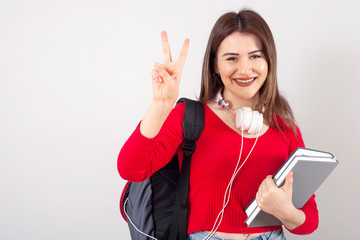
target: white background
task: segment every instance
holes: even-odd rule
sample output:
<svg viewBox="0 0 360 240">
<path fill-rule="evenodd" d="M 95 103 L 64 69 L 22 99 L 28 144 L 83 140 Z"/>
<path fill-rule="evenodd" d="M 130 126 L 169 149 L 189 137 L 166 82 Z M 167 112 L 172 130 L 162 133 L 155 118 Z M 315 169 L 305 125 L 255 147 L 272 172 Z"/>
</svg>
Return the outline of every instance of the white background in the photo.
<svg viewBox="0 0 360 240">
<path fill-rule="evenodd" d="M 192 41 L 182 77 L 180 96 L 195 98 L 199 92 L 202 60 L 210 30 L 218 17 L 229 10 L 237 11 L 244 6 L 254 9 L 265 18 L 273 32 L 278 50 L 278 72 L 280 89 L 290 102 L 301 130 L 307 147 L 328 151 L 336 155 L 341 163 L 316 193 L 320 214 L 320 226 L 314 234 L 302 237 L 286 233 L 288 239 L 343 239 L 358 236 L 359 202 L 359 157 L 356 153 L 359 148 L 360 120 L 359 107 L 360 73 L 360 30 L 359 4 L 355 1 L 334 1 L 330 0 L 312 1 L 263 0 L 243 1 L 173 1 L 69 0 L 58 1 L 32 0 L 0 0 L 0 7 L 0 240 L 87 239 L 130 239 L 127 226 L 120 216 L 118 203 L 124 182 L 119 176 L 116 167 L 117 155 L 121 147 L 144 115 L 152 97 L 150 72 L 153 64 L 162 60 L 160 34 L 161 30 L 167 30 L 174 58 L 178 55 L 183 40 L 188 37 Z"/>
</svg>

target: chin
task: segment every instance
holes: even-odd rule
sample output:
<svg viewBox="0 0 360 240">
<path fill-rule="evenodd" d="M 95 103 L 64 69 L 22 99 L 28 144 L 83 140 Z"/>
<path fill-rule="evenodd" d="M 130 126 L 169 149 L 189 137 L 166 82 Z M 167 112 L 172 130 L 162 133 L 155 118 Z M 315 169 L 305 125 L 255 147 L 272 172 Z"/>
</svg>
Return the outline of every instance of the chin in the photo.
<svg viewBox="0 0 360 240">
<path fill-rule="evenodd" d="M 244 92 L 240 94 L 237 94 L 238 97 L 244 100 L 247 100 L 248 101 L 257 99 L 258 93 L 259 92 L 252 92 L 254 91 L 248 92 L 249 91 L 245 92 Z"/>
</svg>

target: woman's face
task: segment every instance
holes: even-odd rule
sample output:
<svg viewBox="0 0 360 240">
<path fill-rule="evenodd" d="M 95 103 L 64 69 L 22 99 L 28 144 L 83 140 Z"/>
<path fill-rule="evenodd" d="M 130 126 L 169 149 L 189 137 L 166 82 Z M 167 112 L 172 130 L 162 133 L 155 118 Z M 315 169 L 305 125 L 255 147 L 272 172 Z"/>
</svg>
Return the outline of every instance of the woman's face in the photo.
<svg viewBox="0 0 360 240">
<path fill-rule="evenodd" d="M 259 90 L 266 80 L 268 72 L 268 65 L 259 40 L 254 34 L 235 32 L 225 38 L 221 43 L 218 49 L 215 69 L 216 73 L 220 74 L 224 87 L 223 97 L 232 103 L 234 107 L 248 106 L 253 108 L 257 103 L 259 95 Z"/>
</svg>

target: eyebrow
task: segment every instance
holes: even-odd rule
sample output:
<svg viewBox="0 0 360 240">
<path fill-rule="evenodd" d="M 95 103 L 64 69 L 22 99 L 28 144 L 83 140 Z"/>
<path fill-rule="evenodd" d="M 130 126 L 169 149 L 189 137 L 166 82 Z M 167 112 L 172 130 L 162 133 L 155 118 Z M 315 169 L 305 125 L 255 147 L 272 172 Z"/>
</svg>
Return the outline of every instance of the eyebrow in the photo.
<svg viewBox="0 0 360 240">
<path fill-rule="evenodd" d="M 263 52 L 263 50 L 262 49 L 259 49 L 255 50 L 251 52 L 247 53 L 249 54 L 252 54 L 258 52 Z"/>
<path fill-rule="evenodd" d="M 230 55 L 234 55 L 238 56 L 240 54 L 236 53 L 229 53 L 231 52 L 223 54 L 223 57 Z"/>
<path fill-rule="evenodd" d="M 240 54 L 236 53 L 229 52 L 222 55 L 224 56 L 221 57 L 229 56 L 227 55 L 231 55 L 240 56 L 238 55 Z M 263 52 L 263 50 L 262 49 L 259 49 L 252 51 L 247 54 L 252 54 L 258 52 Z"/>
</svg>

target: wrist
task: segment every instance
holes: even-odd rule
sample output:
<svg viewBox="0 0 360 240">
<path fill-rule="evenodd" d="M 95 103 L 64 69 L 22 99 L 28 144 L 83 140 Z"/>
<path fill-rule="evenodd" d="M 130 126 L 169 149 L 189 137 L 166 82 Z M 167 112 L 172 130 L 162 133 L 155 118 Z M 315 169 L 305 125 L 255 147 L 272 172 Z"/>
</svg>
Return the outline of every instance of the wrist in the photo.
<svg viewBox="0 0 360 240">
<path fill-rule="evenodd" d="M 152 138 L 156 136 L 159 132 L 163 124 L 170 113 L 174 105 L 175 104 L 170 101 L 156 100 L 153 99 L 147 112 L 145 116 L 140 125 L 140 131 L 142 135 L 148 138 Z"/>
<path fill-rule="evenodd" d="M 157 99 L 153 98 L 151 104 L 151 106 L 159 110 L 167 110 L 172 109 L 176 102 L 176 99 L 166 99 L 168 100 Z"/>
<path fill-rule="evenodd" d="M 283 214 L 279 215 L 278 218 L 285 226 L 287 229 L 292 230 L 302 225 L 305 221 L 306 217 L 303 211 L 299 210 L 293 206 L 284 211 Z"/>
</svg>

